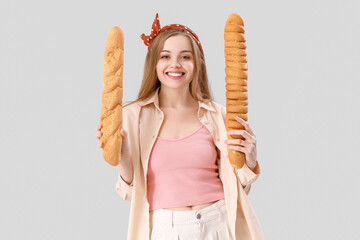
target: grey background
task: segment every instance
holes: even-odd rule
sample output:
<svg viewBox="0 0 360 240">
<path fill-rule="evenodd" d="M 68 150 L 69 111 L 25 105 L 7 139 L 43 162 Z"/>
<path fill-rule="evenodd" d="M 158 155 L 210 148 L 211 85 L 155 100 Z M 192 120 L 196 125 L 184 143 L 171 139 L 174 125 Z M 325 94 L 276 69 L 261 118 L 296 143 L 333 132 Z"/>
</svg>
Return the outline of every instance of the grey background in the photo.
<svg viewBox="0 0 360 240">
<path fill-rule="evenodd" d="M 125 34 L 124 101 L 134 100 L 140 87 L 146 48 L 140 37 L 141 33 L 148 35 L 157 11 L 162 26 L 173 23 L 180 23 L 188 26 L 197 33 L 204 48 L 211 88 L 217 102 L 225 106 L 225 74 L 223 28 L 228 15 L 235 11 L 245 19 L 248 60 L 249 124 L 257 136 L 258 159 L 262 169 L 262 175 L 253 185 L 249 198 L 262 225 L 267 239 L 275 240 L 318 239 L 355 239 L 360 233 L 358 222 L 360 196 L 359 191 L 359 112 L 360 18 L 360 3 L 356 1 L 278 1 L 223 1 L 216 3 L 197 1 L 18 1 L 0 1 L 0 77 L 1 81 L 0 96 L 0 156 L 1 160 L 0 173 L 1 194 L 0 203 L 0 239 L 126 239 L 130 203 L 122 200 L 114 190 L 118 171 L 103 160 L 95 135 L 100 116 L 104 49 L 108 32 L 114 26 L 120 26 Z"/>
</svg>

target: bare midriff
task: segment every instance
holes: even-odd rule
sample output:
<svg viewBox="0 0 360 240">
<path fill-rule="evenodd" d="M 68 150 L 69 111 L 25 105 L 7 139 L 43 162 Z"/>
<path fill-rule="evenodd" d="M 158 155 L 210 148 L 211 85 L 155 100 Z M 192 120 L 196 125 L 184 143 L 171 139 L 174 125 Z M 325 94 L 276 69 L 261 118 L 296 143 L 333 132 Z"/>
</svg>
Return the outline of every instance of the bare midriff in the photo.
<svg viewBox="0 0 360 240">
<path fill-rule="evenodd" d="M 181 207 L 173 208 L 164 208 L 166 209 L 178 211 L 179 211 L 196 210 L 204 208 L 211 205 L 217 201 L 214 201 L 212 202 L 201 204 L 190 206 Z"/>
<path fill-rule="evenodd" d="M 218 201 L 218 200 L 215 201 L 203 204 L 201 204 L 190 206 L 181 207 L 171 208 L 163 208 L 166 209 L 176 211 L 183 211 L 196 210 L 204 208 L 213 204 L 214 203 Z M 151 212 L 154 210 L 150 211 Z"/>
</svg>

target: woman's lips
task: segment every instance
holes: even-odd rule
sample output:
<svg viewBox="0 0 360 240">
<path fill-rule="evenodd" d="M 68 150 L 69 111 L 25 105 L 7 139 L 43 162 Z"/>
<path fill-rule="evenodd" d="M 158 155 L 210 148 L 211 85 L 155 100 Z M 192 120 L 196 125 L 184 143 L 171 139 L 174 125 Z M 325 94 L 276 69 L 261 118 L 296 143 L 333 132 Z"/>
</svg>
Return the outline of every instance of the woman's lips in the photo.
<svg viewBox="0 0 360 240">
<path fill-rule="evenodd" d="M 170 78 L 176 80 L 182 78 L 182 76 L 186 73 L 182 72 L 167 72 L 166 75 Z"/>
</svg>

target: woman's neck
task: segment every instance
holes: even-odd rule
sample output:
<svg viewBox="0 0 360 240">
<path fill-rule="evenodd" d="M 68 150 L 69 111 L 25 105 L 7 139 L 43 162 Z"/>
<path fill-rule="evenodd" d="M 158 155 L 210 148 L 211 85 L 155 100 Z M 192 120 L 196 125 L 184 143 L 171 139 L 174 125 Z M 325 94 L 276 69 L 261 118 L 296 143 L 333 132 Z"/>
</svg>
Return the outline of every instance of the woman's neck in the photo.
<svg viewBox="0 0 360 240">
<path fill-rule="evenodd" d="M 195 107 L 199 104 L 198 103 L 191 95 L 188 87 L 182 89 L 178 88 L 165 88 L 161 87 L 160 89 L 159 96 L 159 107 L 162 108 L 180 109 L 187 108 L 191 108 Z"/>
</svg>

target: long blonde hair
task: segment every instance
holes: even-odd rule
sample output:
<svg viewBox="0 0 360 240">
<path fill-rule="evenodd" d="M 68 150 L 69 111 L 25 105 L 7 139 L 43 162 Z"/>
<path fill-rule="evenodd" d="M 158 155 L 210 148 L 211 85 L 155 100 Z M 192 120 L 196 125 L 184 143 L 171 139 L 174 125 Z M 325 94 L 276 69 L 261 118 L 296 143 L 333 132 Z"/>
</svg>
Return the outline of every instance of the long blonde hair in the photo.
<svg viewBox="0 0 360 240">
<path fill-rule="evenodd" d="M 157 77 L 156 68 L 157 63 L 159 59 L 160 54 L 163 49 L 164 44 L 167 39 L 173 36 L 179 35 L 183 35 L 187 37 L 190 41 L 194 57 L 194 75 L 189 85 L 190 94 L 195 100 L 199 100 L 205 102 L 209 102 L 213 100 L 213 98 L 209 88 L 206 66 L 204 57 L 194 39 L 185 31 L 181 29 L 170 29 L 163 32 L 154 38 L 151 47 L 146 56 L 144 68 L 143 77 L 142 83 L 138 94 L 137 99 L 127 104 L 122 107 L 125 107 L 133 103 L 146 99 L 154 93 L 158 87 L 161 87 L 161 83 Z"/>
</svg>

